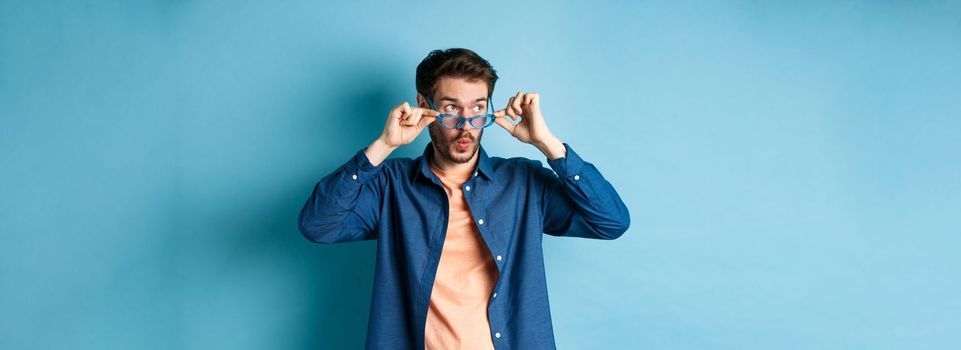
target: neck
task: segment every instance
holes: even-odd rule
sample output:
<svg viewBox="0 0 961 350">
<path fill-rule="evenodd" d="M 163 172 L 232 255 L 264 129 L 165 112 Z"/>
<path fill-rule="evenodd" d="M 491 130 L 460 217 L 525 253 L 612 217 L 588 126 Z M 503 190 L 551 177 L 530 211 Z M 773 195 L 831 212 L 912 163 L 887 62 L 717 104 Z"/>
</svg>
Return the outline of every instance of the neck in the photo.
<svg viewBox="0 0 961 350">
<path fill-rule="evenodd" d="M 431 164 L 445 172 L 469 172 L 475 168 L 479 160 L 479 150 L 474 154 L 470 160 L 464 163 L 457 163 L 443 157 L 435 148 L 431 158 Z"/>
</svg>

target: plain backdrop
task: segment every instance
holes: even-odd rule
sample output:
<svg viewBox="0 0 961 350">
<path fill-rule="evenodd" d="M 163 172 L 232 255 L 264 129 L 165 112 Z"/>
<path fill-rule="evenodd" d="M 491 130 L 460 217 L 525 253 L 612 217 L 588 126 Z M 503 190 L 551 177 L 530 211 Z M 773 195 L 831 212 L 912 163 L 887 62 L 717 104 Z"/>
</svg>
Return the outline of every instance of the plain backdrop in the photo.
<svg viewBox="0 0 961 350">
<path fill-rule="evenodd" d="M 632 213 L 632 227 L 615 241 L 546 237 L 544 245 L 556 342 L 561 349 L 942 349 L 958 346 L 961 324 L 961 3 L 945 1 L 624 1 L 617 2 L 263 1 L 0 1 L 0 349 L 360 349 L 364 344 L 373 276 L 374 242 L 323 246 L 309 242 L 297 230 L 296 217 L 315 183 L 380 134 L 388 109 L 403 101 L 415 103 L 414 68 L 431 49 L 466 46 L 490 60 L 501 77 L 493 96 L 498 109 L 517 91 L 537 91 L 550 128 L 612 181 Z M 483 139 L 492 156 L 544 158 L 494 125 Z M 418 156 L 428 140 L 426 132 L 415 143 L 393 154 L 398 157 Z"/>
</svg>

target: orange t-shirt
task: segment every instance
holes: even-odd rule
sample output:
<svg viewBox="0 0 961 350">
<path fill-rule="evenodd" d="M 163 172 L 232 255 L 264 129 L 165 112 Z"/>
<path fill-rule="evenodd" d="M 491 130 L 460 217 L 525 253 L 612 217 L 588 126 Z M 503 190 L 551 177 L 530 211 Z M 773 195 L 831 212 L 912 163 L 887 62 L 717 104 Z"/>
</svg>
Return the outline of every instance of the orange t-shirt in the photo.
<svg viewBox="0 0 961 350">
<path fill-rule="evenodd" d="M 446 172 L 431 165 L 431 170 L 438 176 L 447 192 L 449 200 L 449 220 L 445 239 L 432 291 L 426 323 L 425 346 L 427 350 L 444 349 L 493 349 L 487 310 L 498 272 L 491 254 L 477 228 L 465 200 L 461 186 L 470 176 L 472 171 L 461 173 Z"/>
</svg>

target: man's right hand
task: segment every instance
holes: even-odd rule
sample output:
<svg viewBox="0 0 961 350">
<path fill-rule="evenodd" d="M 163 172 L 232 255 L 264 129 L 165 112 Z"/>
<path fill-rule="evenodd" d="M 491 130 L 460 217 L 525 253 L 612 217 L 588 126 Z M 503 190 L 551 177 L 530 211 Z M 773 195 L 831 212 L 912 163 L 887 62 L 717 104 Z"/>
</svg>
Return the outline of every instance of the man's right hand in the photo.
<svg viewBox="0 0 961 350">
<path fill-rule="evenodd" d="M 411 107 L 406 101 L 396 106 L 389 112 L 386 124 L 382 133 L 365 151 L 369 160 L 374 166 L 378 166 L 393 150 L 400 146 L 406 145 L 412 142 L 428 124 L 436 120 L 440 113 L 434 110 L 416 107 Z"/>
<path fill-rule="evenodd" d="M 434 110 L 415 107 L 411 107 L 406 101 L 396 106 L 389 112 L 386 125 L 380 139 L 389 147 L 396 148 L 411 143 L 430 122 L 433 122 L 440 113 Z"/>
</svg>

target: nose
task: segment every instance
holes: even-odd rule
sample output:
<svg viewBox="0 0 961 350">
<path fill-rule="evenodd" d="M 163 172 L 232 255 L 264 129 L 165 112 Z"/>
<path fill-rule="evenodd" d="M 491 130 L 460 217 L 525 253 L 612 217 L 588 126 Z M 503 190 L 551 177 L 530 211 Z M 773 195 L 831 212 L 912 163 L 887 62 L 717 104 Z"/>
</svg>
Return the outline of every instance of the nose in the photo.
<svg viewBox="0 0 961 350">
<path fill-rule="evenodd" d="M 469 118 L 465 118 L 463 121 L 463 124 L 460 128 L 461 130 L 470 131 L 472 128 L 468 119 Z"/>
</svg>

